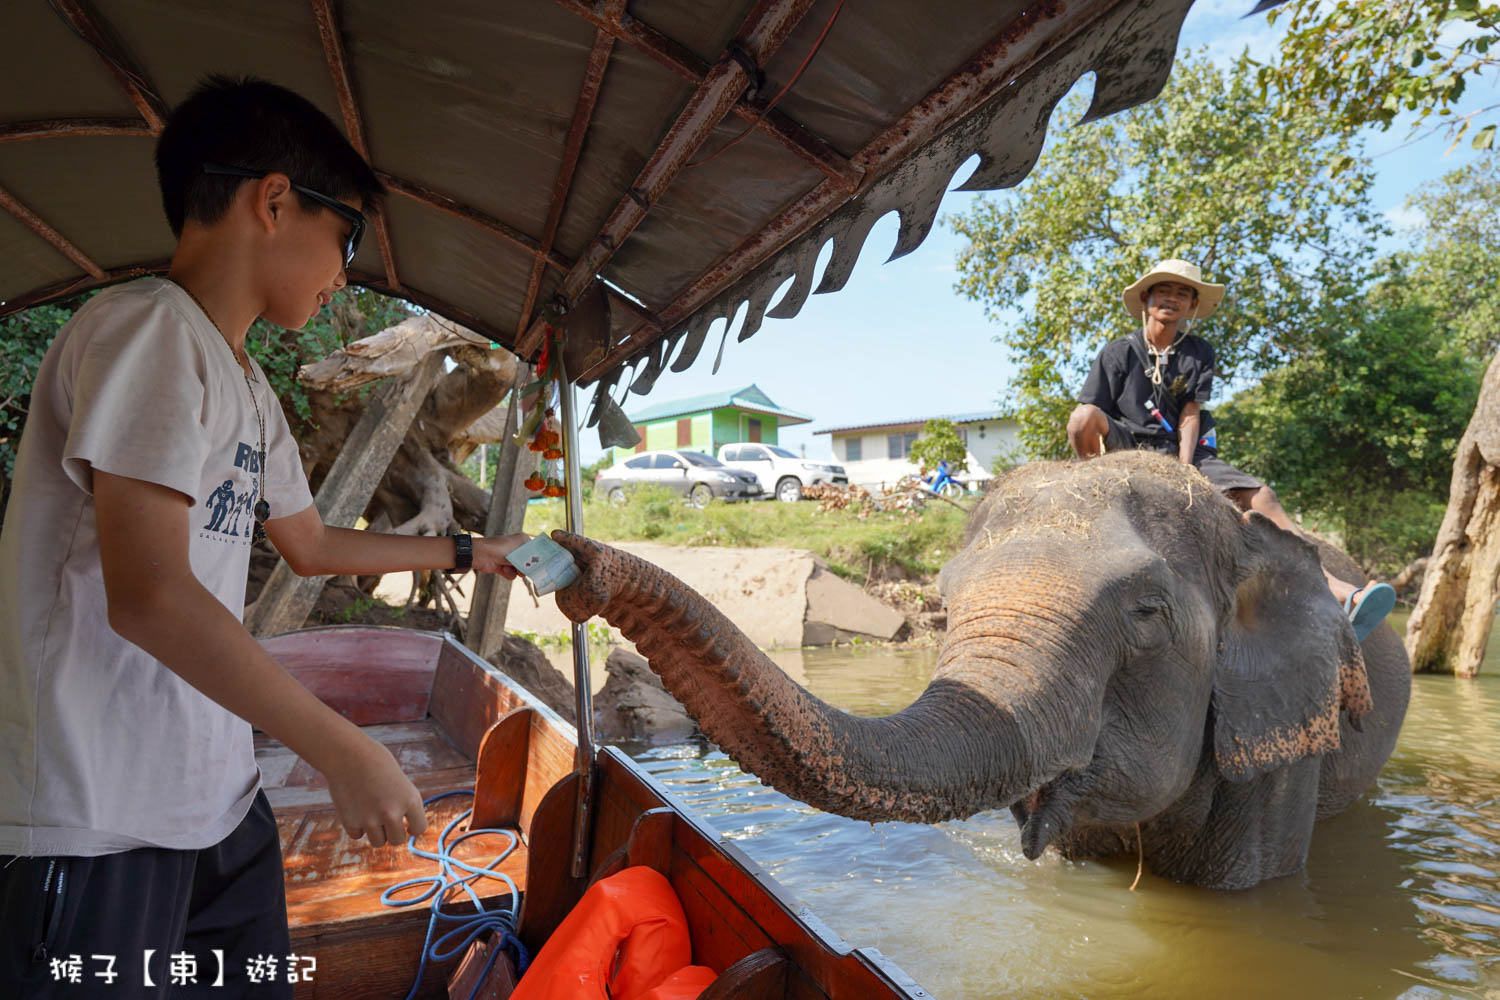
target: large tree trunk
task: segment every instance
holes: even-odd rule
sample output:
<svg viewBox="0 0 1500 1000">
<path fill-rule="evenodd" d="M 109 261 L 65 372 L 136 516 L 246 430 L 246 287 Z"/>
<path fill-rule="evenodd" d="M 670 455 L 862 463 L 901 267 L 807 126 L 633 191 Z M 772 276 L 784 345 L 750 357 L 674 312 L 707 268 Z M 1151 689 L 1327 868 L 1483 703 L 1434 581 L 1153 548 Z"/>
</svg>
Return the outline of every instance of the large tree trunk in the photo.
<svg viewBox="0 0 1500 1000">
<path fill-rule="evenodd" d="M 298 439 L 305 471 L 320 500 L 325 482 L 347 446 L 366 441 L 367 435 L 351 438 L 370 400 L 352 391 L 378 379 L 406 376 L 434 353 L 443 353 L 454 366 L 440 375 L 405 428 L 393 458 L 377 460 L 381 468 L 371 488 L 351 504 L 346 498 L 335 524 L 348 527 L 361 515 L 370 525 L 401 534 L 438 535 L 460 530 L 483 532 L 491 495 L 459 472 L 457 467 L 480 443 L 501 443 L 504 449 L 504 409 L 497 419 L 491 415 L 508 391 L 525 376 L 527 368 L 508 352 L 486 349 L 484 338 L 431 314 L 422 314 L 357 341 L 299 372 L 299 379 L 306 387 L 312 415 Z M 364 453 L 345 456 L 345 464 L 362 461 Z M 278 628 L 294 627 L 279 619 Z"/>
<path fill-rule="evenodd" d="M 388 382 L 370 396 L 360 421 L 356 424 L 339 457 L 319 487 L 315 501 L 319 515 L 326 525 L 351 526 L 364 512 L 397 447 L 402 443 L 416 411 L 442 371 L 442 357 L 430 356 L 412 371 Z M 254 634 L 264 636 L 274 635 L 300 627 L 319 598 L 328 577 L 298 577 L 284 560 L 278 563 L 254 603 L 245 609 L 244 624 Z"/>
<path fill-rule="evenodd" d="M 1472 678 L 1478 673 L 1495 615 L 1500 557 L 1500 355 L 1489 364 L 1474 415 L 1459 445 L 1455 460 L 1448 508 L 1427 567 L 1420 597 L 1406 629 L 1407 649 L 1415 672 L 1437 672 Z"/>
<path fill-rule="evenodd" d="M 377 379 L 407 372 L 434 351 L 444 351 L 456 367 L 442 377 L 421 406 L 376 492 L 365 519 L 372 524 L 383 513 L 398 534 L 439 534 L 460 528 L 481 530 L 489 505 L 489 493 L 459 474 L 456 467 L 481 443 L 498 442 L 503 435 L 503 411 L 497 421 L 489 416 L 525 369 L 510 353 L 477 346 L 478 335 L 425 313 L 357 342 L 323 361 L 304 367 L 298 378 L 308 387 L 313 413 L 313 431 L 302 440 L 303 464 L 315 488 L 323 481 L 363 409 L 363 401 L 349 395 L 350 390 Z"/>
</svg>

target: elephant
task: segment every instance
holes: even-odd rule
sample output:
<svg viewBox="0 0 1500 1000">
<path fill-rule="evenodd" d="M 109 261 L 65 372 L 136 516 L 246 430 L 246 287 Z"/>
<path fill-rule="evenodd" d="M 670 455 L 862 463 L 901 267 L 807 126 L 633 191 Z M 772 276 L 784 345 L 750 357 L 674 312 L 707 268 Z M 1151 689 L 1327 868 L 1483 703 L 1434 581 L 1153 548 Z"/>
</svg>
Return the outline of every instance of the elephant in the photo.
<svg viewBox="0 0 1500 1000">
<path fill-rule="evenodd" d="M 1068 858 L 1138 857 L 1158 876 L 1205 887 L 1239 889 L 1300 870 L 1305 863 L 1315 821 L 1343 810 L 1369 787 L 1394 747 L 1410 694 L 1410 669 L 1402 644 L 1385 624 L 1360 643 L 1320 569 L 1362 584 L 1356 563 L 1328 543 L 1282 530 L 1258 513 L 1243 514 L 1195 469 L 1154 453 L 1120 452 L 1085 461 L 1030 463 L 1002 477 L 971 515 L 962 547 L 939 573 L 950 624 L 930 684 L 911 706 L 884 718 L 859 718 L 829 706 L 793 682 L 702 597 L 654 565 L 580 536 L 554 532 L 583 570 L 577 582 L 557 594 L 558 607 L 574 622 L 601 615 L 632 641 L 710 739 L 764 783 L 819 809 L 861 820 L 935 822 L 1008 807 L 1019 824 L 1022 850 L 1033 861 L 1051 845 Z"/>
</svg>

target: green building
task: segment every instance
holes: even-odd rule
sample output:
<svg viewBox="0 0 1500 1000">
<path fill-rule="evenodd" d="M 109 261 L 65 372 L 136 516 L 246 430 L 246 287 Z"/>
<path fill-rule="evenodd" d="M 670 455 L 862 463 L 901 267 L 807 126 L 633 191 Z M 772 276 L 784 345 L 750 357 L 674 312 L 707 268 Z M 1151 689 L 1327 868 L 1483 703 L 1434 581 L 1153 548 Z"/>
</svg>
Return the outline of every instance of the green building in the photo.
<svg viewBox="0 0 1500 1000">
<path fill-rule="evenodd" d="M 778 428 L 812 422 L 810 416 L 778 406 L 754 384 L 740 389 L 657 404 L 627 415 L 642 437 L 634 452 L 666 448 L 686 448 L 716 455 L 720 445 L 743 442 L 778 443 Z M 611 455 L 616 462 L 629 456 L 630 449 L 616 448 Z"/>
</svg>

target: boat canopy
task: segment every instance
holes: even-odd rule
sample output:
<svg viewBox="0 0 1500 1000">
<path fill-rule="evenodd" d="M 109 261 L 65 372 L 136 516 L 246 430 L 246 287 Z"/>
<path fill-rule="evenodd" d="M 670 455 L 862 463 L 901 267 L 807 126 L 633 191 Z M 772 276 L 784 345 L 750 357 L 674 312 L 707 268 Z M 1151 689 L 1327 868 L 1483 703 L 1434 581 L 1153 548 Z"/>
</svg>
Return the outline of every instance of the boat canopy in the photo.
<svg viewBox="0 0 1500 1000">
<path fill-rule="evenodd" d="M 0 6 L 0 36 L 8 39 L 0 81 L 0 316 L 166 268 L 174 243 L 159 205 L 151 153 L 167 112 L 207 73 L 254 74 L 294 89 L 331 114 L 392 192 L 350 268 L 351 281 L 414 302 L 529 360 L 538 352 L 547 319 L 566 315 L 570 375 L 602 393 L 648 392 L 664 368 L 683 370 L 699 356 L 715 319 L 732 320 L 748 302 L 738 339 L 753 336 L 765 316 L 792 317 L 810 294 L 842 288 L 875 221 L 893 210 L 901 218 L 893 259 L 921 244 L 958 169 L 978 154 L 963 191 L 1013 186 L 1031 170 L 1055 104 L 1083 74 L 1095 74 L 1092 119 L 1155 97 L 1167 78 L 1189 0 L 636 0 L 424 0 L 157 0 L 26 0 Z M 833 248 L 819 287 L 812 287 L 817 258 L 828 242 Z"/>
</svg>

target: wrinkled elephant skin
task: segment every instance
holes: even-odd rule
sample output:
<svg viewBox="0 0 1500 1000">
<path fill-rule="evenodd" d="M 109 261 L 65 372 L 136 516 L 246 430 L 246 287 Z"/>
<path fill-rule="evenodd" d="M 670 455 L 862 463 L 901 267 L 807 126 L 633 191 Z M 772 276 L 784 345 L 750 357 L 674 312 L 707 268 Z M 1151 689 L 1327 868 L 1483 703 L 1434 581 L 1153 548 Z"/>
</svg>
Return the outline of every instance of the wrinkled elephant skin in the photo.
<svg viewBox="0 0 1500 1000">
<path fill-rule="evenodd" d="M 1238 889 L 1303 867 L 1315 820 L 1343 809 L 1369 786 L 1393 748 L 1410 692 L 1405 650 L 1386 626 L 1359 644 L 1319 570 L 1361 582 L 1353 562 L 1333 548 L 1282 531 L 1258 515 L 1243 516 L 1195 470 L 1158 456 L 1135 452 L 1070 463 L 1033 463 L 1006 476 L 973 513 L 963 547 L 941 573 L 950 627 L 929 687 L 911 706 L 888 718 L 860 719 L 826 705 L 792 682 L 710 604 L 655 566 L 580 537 L 555 532 L 585 570 L 577 584 L 557 594 L 559 607 L 576 622 L 600 615 L 628 636 L 709 737 L 763 782 L 819 808 L 859 819 L 932 822 L 1010 807 L 1029 858 L 1054 845 L 1068 857 L 1142 855 L 1158 875 L 1205 886 Z"/>
</svg>

